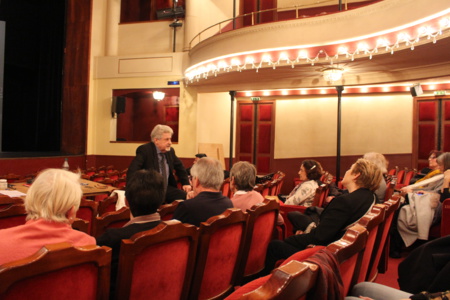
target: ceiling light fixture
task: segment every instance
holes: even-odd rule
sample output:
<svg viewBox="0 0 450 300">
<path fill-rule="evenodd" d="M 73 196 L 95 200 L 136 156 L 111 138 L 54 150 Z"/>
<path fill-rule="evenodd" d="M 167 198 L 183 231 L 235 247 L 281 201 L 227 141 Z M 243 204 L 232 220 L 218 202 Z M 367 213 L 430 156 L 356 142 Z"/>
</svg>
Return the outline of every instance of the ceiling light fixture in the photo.
<svg viewBox="0 0 450 300">
<path fill-rule="evenodd" d="M 323 76 L 326 81 L 332 83 L 334 82 L 342 79 L 342 74 L 343 76 L 344 69 L 340 67 L 327 67 L 322 70 Z"/>
<path fill-rule="evenodd" d="M 158 101 L 160 101 L 164 99 L 165 95 L 165 93 L 164 92 L 156 91 L 154 92 L 153 93 L 153 98 Z"/>
</svg>

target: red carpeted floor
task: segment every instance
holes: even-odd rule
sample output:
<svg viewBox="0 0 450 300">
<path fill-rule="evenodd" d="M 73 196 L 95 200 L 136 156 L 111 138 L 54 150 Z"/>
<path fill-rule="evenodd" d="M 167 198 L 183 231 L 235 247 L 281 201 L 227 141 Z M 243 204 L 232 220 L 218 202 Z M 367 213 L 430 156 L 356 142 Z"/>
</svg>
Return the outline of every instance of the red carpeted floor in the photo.
<svg viewBox="0 0 450 300">
<path fill-rule="evenodd" d="M 408 253 L 403 252 L 405 253 L 402 253 L 402 258 L 395 259 L 393 258 L 389 258 L 388 261 L 387 271 L 383 274 L 379 273 L 375 281 L 376 282 L 380 284 L 386 285 L 394 288 L 399 289 L 398 280 L 397 282 L 398 276 L 398 266 L 403 259 L 407 256 Z"/>
</svg>

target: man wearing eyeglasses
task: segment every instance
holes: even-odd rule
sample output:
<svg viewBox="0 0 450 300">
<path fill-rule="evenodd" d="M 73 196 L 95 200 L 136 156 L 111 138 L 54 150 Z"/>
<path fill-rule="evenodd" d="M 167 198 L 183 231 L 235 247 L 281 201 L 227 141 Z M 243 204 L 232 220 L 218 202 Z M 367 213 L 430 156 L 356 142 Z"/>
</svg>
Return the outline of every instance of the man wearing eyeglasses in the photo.
<svg viewBox="0 0 450 300">
<path fill-rule="evenodd" d="M 127 175 L 127 179 L 130 179 L 136 171 L 143 169 L 151 170 L 152 169 L 162 174 L 164 180 L 165 198 L 165 203 L 170 203 L 175 200 L 186 199 L 186 194 L 191 191 L 191 187 L 189 183 L 188 175 L 182 162 L 176 155 L 174 150 L 171 146 L 172 144 L 171 139 L 173 134 L 173 130 L 169 126 L 158 124 L 153 129 L 151 133 L 151 142 L 138 147 L 136 151 L 136 156 L 131 163 L 128 169 Z M 174 170 L 178 179 L 182 185 L 182 189 L 177 188 L 177 180 L 174 175 Z"/>
<path fill-rule="evenodd" d="M 188 223 L 196 226 L 200 226 L 200 223 L 207 221 L 210 217 L 218 215 L 222 213 L 229 208 L 233 208 L 233 204 L 230 199 L 222 194 L 221 190 L 220 190 L 224 180 L 224 175 L 221 163 L 217 159 L 209 157 L 205 157 L 198 160 L 198 162 L 191 168 L 191 184 L 194 190 L 188 194 L 188 200 L 179 203 L 174 213 L 173 219 L 176 219 L 184 223 Z"/>
</svg>

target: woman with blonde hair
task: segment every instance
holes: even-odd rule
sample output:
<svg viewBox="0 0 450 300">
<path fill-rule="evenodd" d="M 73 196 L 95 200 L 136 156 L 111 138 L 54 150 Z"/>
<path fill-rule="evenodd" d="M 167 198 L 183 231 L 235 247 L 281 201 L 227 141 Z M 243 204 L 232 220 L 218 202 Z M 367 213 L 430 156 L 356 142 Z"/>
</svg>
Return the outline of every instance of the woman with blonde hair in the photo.
<svg viewBox="0 0 450 300">
<path fill-rule="evenodd" d="M 373 163 L 365 159 L 358 159 L 345 174 L 341 183 L 347 188 L 348 192 L 337 197 L 330 202 L 323 211 L 320 216 L 318 224 L 308 227 L 312 228 L 309 233 L 297 234 L 289 237 L 283 241 L 277 240 L 271 241 L 268 248 L 266 259 L 266 265 L 263 273 L 268 274 L 274 267 L 276 262 L 280 259 L 285 259 L 297 252 L 304 249 L 309 245 L 327 245 L 341 238 L 345 232 L 345 230 L 354 224 L 369 211 L 376 202 L 376 196 L 373 192 L 378 189 L 382 176 L 381 170 Z"/>
<path fill-rule="evenodd" d="M 71 225 L 76 217 L 76 213 L 79 207 L 82 196 L 82 192 L 79 180 L 80 175 L 67 171 L 59 169 L 48 169 L 39 174 L 29 189 L 25 201 L 25 208 L 27 212 L 27 220 L 26 224 L 5 229 L 0 230 L 0 264 L 16 260 L 30 256 L 36 252 L 45 245 L 66 242 L 70 243 L 75 246 L 91 245 L 95 245 L 95 238 L 85 233 L 72 229 Z"/>
<path fill-rule="evenodd" d="M 372 162 L 377 166 L 378 166 L 383 174 L 385 174 L 389 171 L 387 170 L 388 166 L 388 162 L 384 155 L 380 153 L 376 152 L 369 152 L 365 154 L 364 154 L 363 158 L 368 160 Z M 378 202 L 380 203 L 384 202 L 387 186 L 385 178 L 383 177 L 380 182 L 380 186 L 379 187 L 375 192 L 376 196 L 377 194 Z"/>
</svg>

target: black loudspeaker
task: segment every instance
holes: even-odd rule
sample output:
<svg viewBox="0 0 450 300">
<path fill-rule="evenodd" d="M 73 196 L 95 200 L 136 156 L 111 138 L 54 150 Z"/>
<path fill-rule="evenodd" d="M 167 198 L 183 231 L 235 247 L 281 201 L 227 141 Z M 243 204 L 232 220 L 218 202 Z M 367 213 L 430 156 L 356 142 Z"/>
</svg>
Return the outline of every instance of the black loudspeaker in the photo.
<svg viewBox="0 0 450 300">
<path fill-rule="evenodd" d="M 126 98 L 127 97 L 119 96 L 115 96 L 112 100 L 111 112 L 114 117 L 115 112 L 116 113 L 119 114 L 125 112 Z"/>
<path fill-rule="evenodd" d="M 185 13 L 184 8 L 180 6 L 176 6 L 178 7 L 162 9 L 156 11 L 158 20 L 160 19 L 175 18 L 184 17 Z"/>
<path fill-rule="evenodd" d="M 414 86 L 410 88 L 411 95 L 414 97 L 418 96 L 423 94 L 423 91 L 420 84 L 415 86 Z"/>
</svg>

